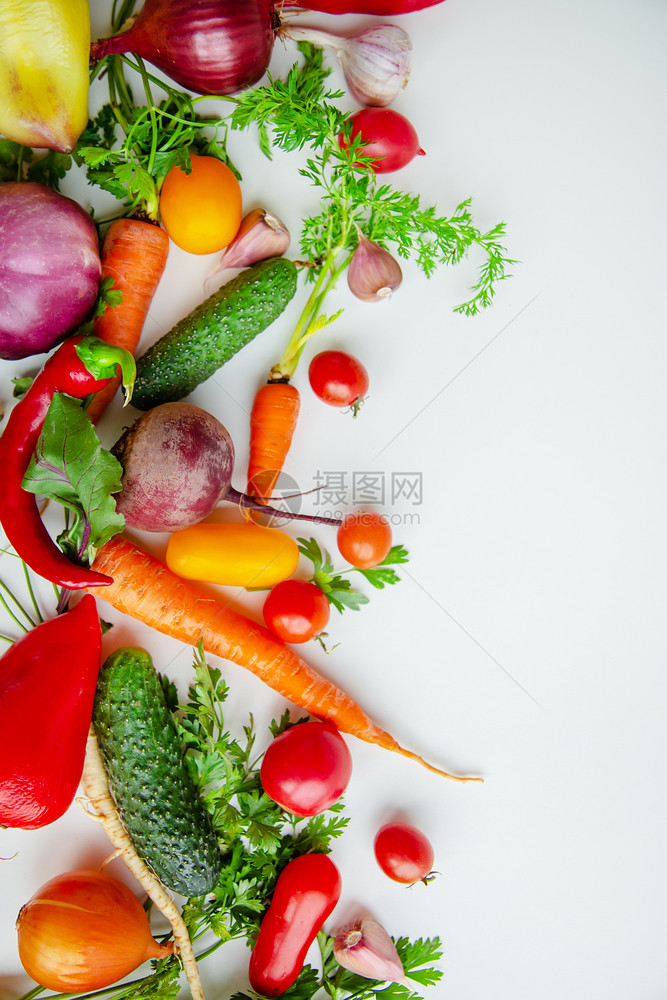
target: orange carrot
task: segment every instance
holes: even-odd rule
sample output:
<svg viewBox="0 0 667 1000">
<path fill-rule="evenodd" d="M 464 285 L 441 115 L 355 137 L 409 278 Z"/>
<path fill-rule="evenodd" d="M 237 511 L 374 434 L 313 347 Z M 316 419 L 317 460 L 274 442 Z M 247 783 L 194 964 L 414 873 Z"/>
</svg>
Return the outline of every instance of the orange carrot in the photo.
<svg viewBox="0 0 667 1000">
<path fill-rule="evenodd" d="M 272 493 L 290 447 L 298 416 L 300 401 L 298 390 L 288 382 L 270 381 L 259 389 L 255 397 L 251 413 L 247 493 L 266 503 Z"/>
<path fill-rule="evenodd" d="M 132 218 L 123 218 L 112 223 L 105 237 L 102 250 L 102 278 L 113 278 L 113 290 L 122 291 L 122 300 L 115 308 L 107 307 L 102 315 L 94 319 L 94 334 L 106 342 L 125 348 L 133 354 L 137 349 L 146 317 L 166 265 L 169 243 L 168 235 L 156 224 Z M 121 380 L 118 376 L 109 386 L 97 393 L 88 406 L 88 413 L 94 423 L 98 423 L 117 390 Z"/>
<path fill-rule="evenodd" d="M 482 779 L 455 776 L 434 767 L 415 753 L 401 747 L 393 737 L 374 723 L 344 691 L 318 674 L 292 650 L 263 627 L 230 608 L 221 600 L 207 595 L 169 570 L 164 564 L 123 536 L 116 536 L 99 549 L 92 568 L 113 578 L 112 585 L 90 591 L 116 609 L 167 635 L 193 646 L 201 640 L 206 652 L 226 659 L 251 671 L 279 694 L 313 716 L 331 721 L 339 730 L 413 759 L 436 773 L 461 781 Z"/>
</svg>

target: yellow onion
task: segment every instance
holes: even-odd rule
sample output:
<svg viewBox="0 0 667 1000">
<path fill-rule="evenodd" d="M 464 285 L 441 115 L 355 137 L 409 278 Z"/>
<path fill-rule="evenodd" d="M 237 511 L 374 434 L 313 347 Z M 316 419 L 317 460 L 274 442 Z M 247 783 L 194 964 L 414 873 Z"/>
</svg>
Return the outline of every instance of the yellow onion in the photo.
<svg viewBox="0 0 667 1000">
<path fill-rule="evenodd" d="M 17 919 L 19 957 L 27 974 L 43 987 L 54 991 L 73 993 L 100 989 L 116 983 L 146 961 L 166 957 L 173 952 L 173 943 L 160 944 L 152 938 L 147 915 L 136 896 L 121 882 L 100 871 L 79 870 L 58 876 L 45 883 L 21 909 Z"/>
<path fill-rule="evenodd" d="M 0 131 L 8 138 L 27 146 L 51 149 L 66 153 L 71 151 L 88 121 L 90 15 L 88 0 L 23 0 L 21 3 L 0 3 Z"/>
</svg>

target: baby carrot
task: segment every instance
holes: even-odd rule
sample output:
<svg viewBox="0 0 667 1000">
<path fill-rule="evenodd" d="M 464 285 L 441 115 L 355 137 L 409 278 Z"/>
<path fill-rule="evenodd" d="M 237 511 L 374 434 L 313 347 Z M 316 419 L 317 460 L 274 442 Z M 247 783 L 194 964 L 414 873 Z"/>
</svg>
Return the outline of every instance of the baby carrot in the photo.
<svg viewBox="0 0 667 1000">
<path fill-rule="evenodd" d="M 193 646 L 201 640 L 206 651 L 248 669 L 283 697 L 313 716 L 331 721 L 339 730 L 417 761 L 433 772 L 461 781 L 482 779 L 455 776 L 428 763 L 415 753 L 402 747 L 391 735 L 373 722 L 352 698 L 309 666 L 292 650 L 263 627 L 228 607 L 223 601 L 207 595 L 173 573 L 160 561 L 123 536 L 116 536 L 99 549 L 92 568 L 113 578 L 113 582 L 98 595 L 118 610 L 167 635 Z"/>
<path fill-rule="evenodd" d="M 298 417 L 300 402 L 298 390 L 287 381 L 270 381 L 260 387 L 256 395 L 251 412 L 247 493 L 265 502 L 271 495 L 289 450 Z"/>
<path fill-rule="evenodd" d="M 102 250 L 102 278 L 113 278 L 113 289 L 122 292 L 122 300 L 113 308 L 108 306 L 102 315 L 94 319 L 94 334 L 101 339 L 124 348 L 134 354 L 137 349 L 146 317 L 167 262 L 169 239 L 165 231 L 156 224 L 133 218 L 121 218 L 112 223 L 105 237 Z M 87 411 L 94 424 L 98 422 L 118 389 L 119 383 L 118 377 L 106 388 L 97 393 L 89 404 Z"/>
</svg>

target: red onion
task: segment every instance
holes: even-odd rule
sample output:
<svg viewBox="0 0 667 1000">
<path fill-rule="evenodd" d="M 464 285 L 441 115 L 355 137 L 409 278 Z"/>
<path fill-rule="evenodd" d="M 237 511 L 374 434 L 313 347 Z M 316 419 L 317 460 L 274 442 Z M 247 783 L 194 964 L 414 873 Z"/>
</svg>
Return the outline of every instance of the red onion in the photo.
<svg viewBox="0 0 667 1000">
<path fill-rule="evenodd" d="M 101 271 L 96 228 L 87 213 L 74 201 L 40 184 L 32 182 L 8 182 L 0 184 L 0 358 L 19 359 L 47 351 L 85 319 L 97 297 Z"/>
<path fill-rule="evenodd" d="M 371 107 L 363 109 L 351 116 L 351 140 L 359 135 L 364 144 L 360 149 L 360 154 L 371 161 L 368 165 L 377 173 L 392 172 L 406 165 L 417 155 L 424 155 L 416 131 L 407 118 L 390 108 Z M 341 147 L 345 147 L 345 140 L 342 135 L 339 140 Z"/>
<path fill-rule="evenodd" d="M 200 94 L 231 94 L 251 85 L 260 79 L 268 66 L 279 21 L 272 0 L 146 0 L 142 9 L 129 23 L 129 27 L 111 38 L 98 40 L 91 45 L 91 61 L 96 62 L 107 55 L 129 52 L 144 58 L 181 86 Z"/>
</svg>

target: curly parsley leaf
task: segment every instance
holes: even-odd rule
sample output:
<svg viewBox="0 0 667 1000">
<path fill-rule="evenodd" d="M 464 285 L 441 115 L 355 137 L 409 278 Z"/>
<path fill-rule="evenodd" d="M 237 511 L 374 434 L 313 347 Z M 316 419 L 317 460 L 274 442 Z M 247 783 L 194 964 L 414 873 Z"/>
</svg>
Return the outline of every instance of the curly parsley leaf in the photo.
<svg viewBox="0 0 667 1000">
<path fill-rule="evenodd" d="M 57 540 L 68 557 L 77 562 L 92 561 L 96 550 L 124 528 L 124 517 L 116 512 L 114 496 L 121 488 L 122 467 L 115 457 L 103 448 L 90 419 L 78 401 L 62 393 L 54 393 L 35 451 L 22 483 L 24 489 L 62 504 L 72 515 L 66 528 Z"/>
<path fill-rule="evenodd" d="M 11 140 L 0 137 L 0 181 L 16 181 L 21 180 L 37 182 L 58 191 L 60 181 L 64 178 L 72 163 L 72 155 L 49 150 L 35 150 Z"/>
<path fill-rule="evenodd" d="M 357 610 L 369 601 L 368 597 L 354 589 L 344 574 L 358 572 L 373 586 L 378 589 L 400 582 L 400 577 L 392 567 L 407 562 L 409 557 L 408 551 L 401 545 L 393 546 L 383 561 L 375 567 L 368 569 L 353 567 L 339 573 L 335 572 L 330 554 L 321 548 L 313 537 L 309 539 L 297 538 L 299 552 L 313 563 L 314 572 L 312 580 L 323 592 L 334 607 L 340 612 L 346 609 Z"/>
<path fill-rule="evenodd" d="M 102 316 L 108 308 L 114 308 L 122 302 L 123 298 L 123 291 L 115 287 L 113 276 L 106 276 L 100 283 L 94 311 L 94 317 Z"/>
<path fill-rule="evenodd" d="M 333 606 L 341 613 L 347 608 L 351 610 L 357 610 L 369 601 L 366 596 L 352 588 L 351 583 L 340 574 L 334 573 L 333 563 L 329 554 L 326 550 L 322 549 L 313 537 L 309 539 L 297 538 L 299 552 L 313 563 L 314 573 L 311 581 L 322 590 L 329 602 Z"/>
<path fill-rule="evenodd" d="M 195 651 L 193 676 L 186 704 L 181 706 L 177 723 L 186 752 L 186 761 L 200 787 L 225 855 L 225 863 L 218 883 L 210 897 L 189 900 L 184 913 L 190 931 L 196 937 L 210 929 L 223 939 L 252 936 L 256 931 L 278 875 L 286 863 L 297 855 L 316 850 L 327 854 L 333 839 L 342 833 L 348 820 L 339 814 L 341 807 L 304 821 L 287 813 L 264 793 L 259 774 L 261 755 L 256 752 L 256 734 L 251 716 L 240 737 L 234 737 L 226 729 L 223 709 L 229 690 L 218 669 L 207 663 L 201 642 Z M 271 732 L 282 731 L 289 723 L 289 714 L 285 713 L 280 721 L 272 723 Z"/>
<path fill-rule="evenodd" d="M 78 141 L 73 154 L 77 163 L 85 165 L 88 181 L 123 201 L 130 210 L 142 213 L 154 220 L 158 217 L 160 184 L 172 167 L 179 166 L 190 173 L 192 153 L 216 157 L 222 160 L 239 177 L 239 173 L 228 157 L 225 140 L 228 126 L 224 118 L 199 115 L 197 108 L 198 98 L 193 98 L 152 75 L 140 57 L 109 56 L 104 59 L 110 99 L 90 121 Z M 137 102 L 125 74 L 126 65 L 139 75 L 144 98 Z M 157 101 L 152 93 L 155 86 L 166 96 Z"/>
</svg>

